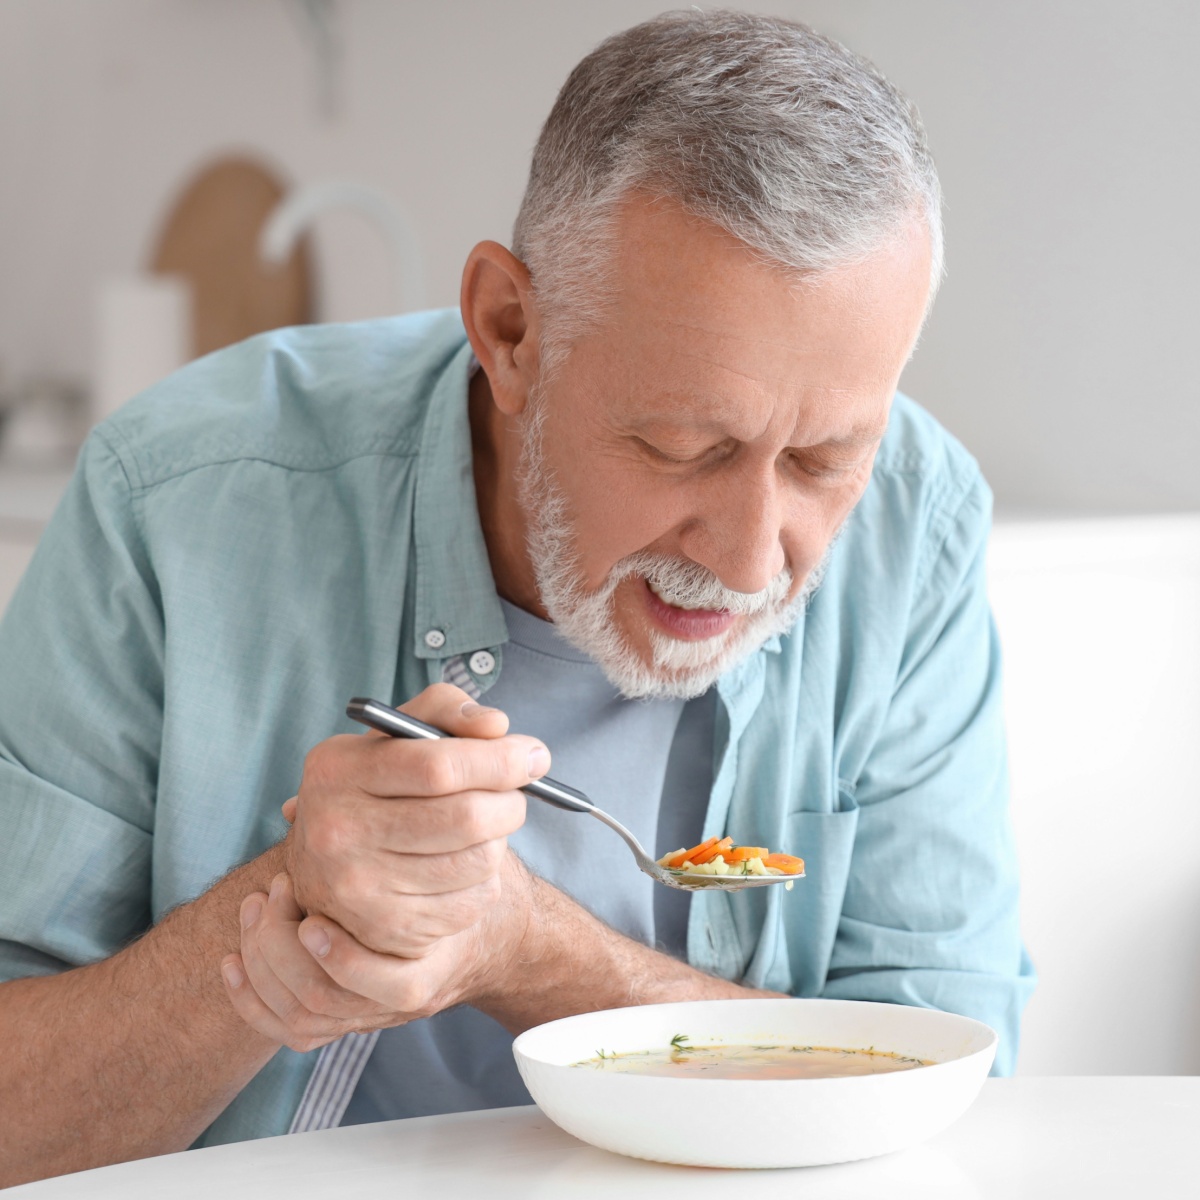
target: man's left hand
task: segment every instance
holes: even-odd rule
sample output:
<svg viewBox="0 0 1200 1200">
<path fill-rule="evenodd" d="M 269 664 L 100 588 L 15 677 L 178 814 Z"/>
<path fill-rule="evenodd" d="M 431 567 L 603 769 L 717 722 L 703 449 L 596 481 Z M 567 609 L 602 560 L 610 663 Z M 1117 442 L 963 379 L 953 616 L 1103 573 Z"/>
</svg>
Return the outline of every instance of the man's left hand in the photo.
<svg viewBox="0 0 1200 1200">
<path fill-rule="evenodd" d="M 529 913 L 532 878 L 510 850 L 502 873 L 503 897 L 484 920 L 439 942 L 422 958 L 406 959 L 369 950 L 324 914 L 306 917 L 297 905 L 288 874 L 275 877 L 269 895 L 254 892 L 241 903 L 241 952 L 224 960 L 237 965 L 244 981 L 237 989 L 226 986 L 232 1005 L 247 1024 L 277 1042 L 301 1052 L 317 1048 L 349 1032 L 365 1032 L 406 1023 L 503 988 L 502 978 L 516 964 Z"/>
</svg>

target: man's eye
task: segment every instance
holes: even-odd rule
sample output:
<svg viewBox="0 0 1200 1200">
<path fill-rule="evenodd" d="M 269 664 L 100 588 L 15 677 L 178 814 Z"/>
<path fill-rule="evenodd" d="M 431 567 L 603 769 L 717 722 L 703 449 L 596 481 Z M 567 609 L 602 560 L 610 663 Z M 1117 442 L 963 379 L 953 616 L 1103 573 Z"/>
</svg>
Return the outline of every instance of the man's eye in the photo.
<svg viewBox="0 0 1200 1200">
<path fill-rule="evenodd" d="M 805 475 L 815 479 L 836 482 L 854 473 L 862 463 L 858 458 L 852 462 L 823 460 L 794 454 L 793 461 Z"/>
<path fill-rule="evenodd" d="M 642 439 L 638 439 L 643 449 L 658 461 L 669 464 L 678 465 L 684 465 L 696 462 L 703 458 L 707 452 L 702 452 L 698 454 L 686 454 L 670 453 Z"/>
</svg>

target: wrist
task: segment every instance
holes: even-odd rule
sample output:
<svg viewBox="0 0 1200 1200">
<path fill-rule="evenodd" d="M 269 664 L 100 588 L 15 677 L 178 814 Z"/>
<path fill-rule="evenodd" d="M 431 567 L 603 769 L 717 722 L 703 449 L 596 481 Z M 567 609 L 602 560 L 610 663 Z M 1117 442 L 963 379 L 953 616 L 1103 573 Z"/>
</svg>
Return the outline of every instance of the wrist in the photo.
<svg viewBox="0 0 1200 1200">
<path fill-rule="evenodd" d="M 464 1002 L 483 1008 L 521 987 L 538 955 L 535 945 L 538 923 L 536 918 L 538 879 L 510 849 L 502 872 L 503 892 L 492 918 L 480 924 L 478 931 L 481 942 L 479 952 L 480 969 L 471 984 L 470 995 L 462 998 Z"/>
</svg>

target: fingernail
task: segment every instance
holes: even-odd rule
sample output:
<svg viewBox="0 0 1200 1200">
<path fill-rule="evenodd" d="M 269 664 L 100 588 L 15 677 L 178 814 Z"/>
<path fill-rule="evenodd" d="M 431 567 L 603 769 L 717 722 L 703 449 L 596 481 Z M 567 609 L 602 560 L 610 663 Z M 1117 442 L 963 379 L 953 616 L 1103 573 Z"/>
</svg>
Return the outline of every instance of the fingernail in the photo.
<svg viewBox="0 0 1200 1200">
<path fill-rule="evenodd" d="M 322 958 L 327 955 L 330 948 L 330 939 L 323 929 L 319 926 L 314 925 L 300 930 L 299 935 L 303 944 L 315 957 Z"/>
<path fill-rule="evenodd" d="M 234 963 L 230 962 L 223 965 L 221 969 L 224 977 L 231 989 L 237 989 L 241 987 L 244 981 L 243 974 Z"/>
<path fill-rule="evenodd" d="M 273 902 L 278 900 L 282 892 L 284 884 L 283 877 L 277 875 L 272 881 L 269 894 L 269 900 Z"/>
<path fill-rule="evenodd" d="M 468 718 L 472 718 L 498 711 L 494 708 L 481 705 L 474 701 L 468 701 L 463 703 L 460 710 L 462 715 Z"/>
<path fill-rule="evenodd" d="M 262 902 L 255 898 L 247 900 L 243 905 L 241 915 L 241 921 L 243 929 L 247 929 L 257 921 L 262 912 Z"/>
<path fill-rule="evenodd" d="M 528 762 L 528 772 L 531 778 L 538 778 L 545 774 L 549 769 L 551 761 L 550 754 L 545 747 L 540 746 L 530 751 Z"/>
</svg>

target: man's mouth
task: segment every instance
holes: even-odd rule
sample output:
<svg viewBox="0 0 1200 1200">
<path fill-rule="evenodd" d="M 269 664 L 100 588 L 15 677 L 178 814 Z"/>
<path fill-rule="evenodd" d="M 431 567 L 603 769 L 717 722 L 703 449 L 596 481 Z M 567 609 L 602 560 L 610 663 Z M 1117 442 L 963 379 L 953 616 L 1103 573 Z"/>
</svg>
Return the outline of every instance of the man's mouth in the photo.
<svg viewBox="0 0 1200 1200">
<path fill-rule="evenodd" d="M 659 595 L 649 581 L 642 578 L 642 590 L 646 606 L 652 621 L 665 633 L 680 640 L 699 641 L 717 636 L 728 630 L 737 619 L 737 615 L 727 610 L 716 610 L 684 607 L 670 603 Z"/>
</svg>

